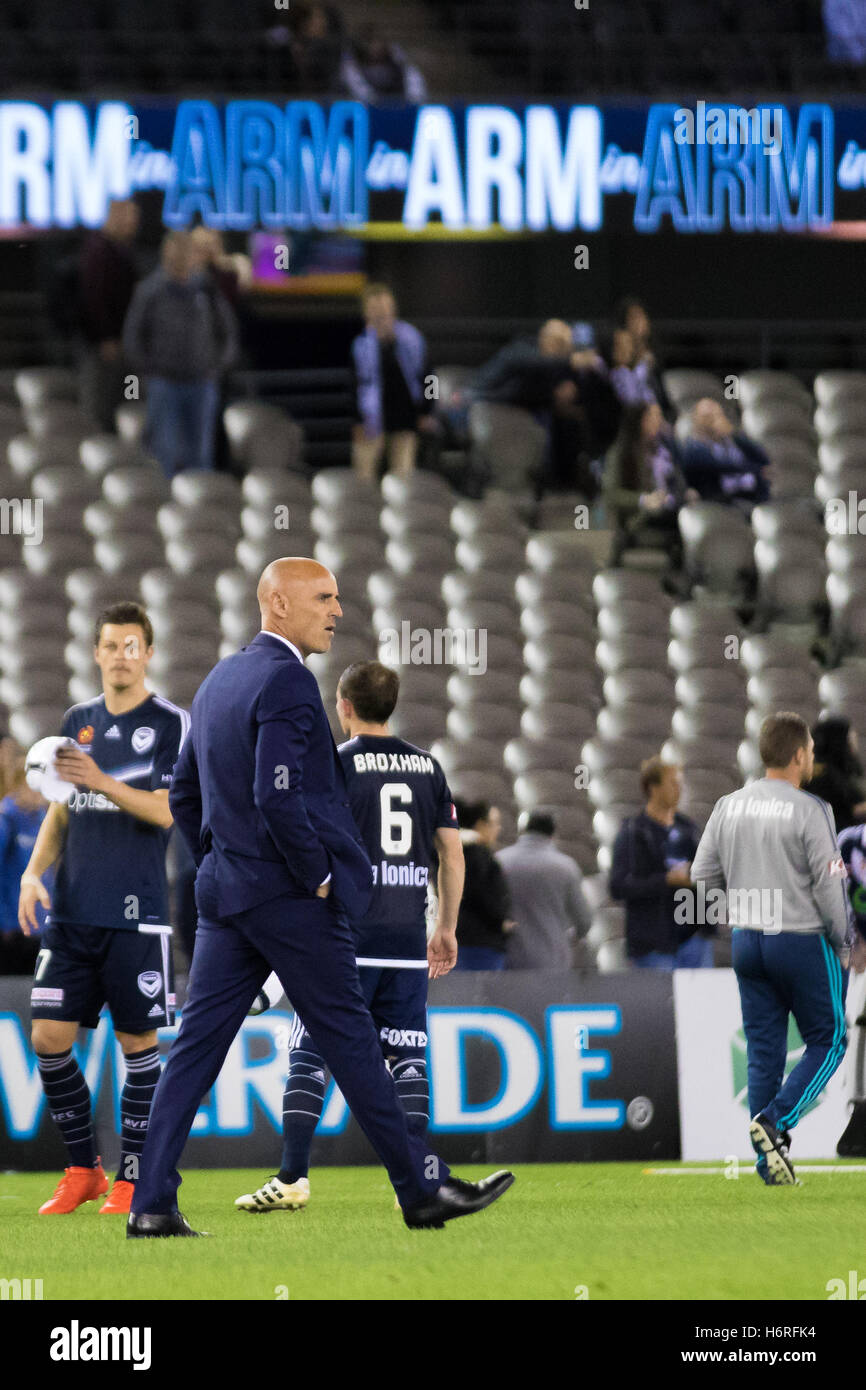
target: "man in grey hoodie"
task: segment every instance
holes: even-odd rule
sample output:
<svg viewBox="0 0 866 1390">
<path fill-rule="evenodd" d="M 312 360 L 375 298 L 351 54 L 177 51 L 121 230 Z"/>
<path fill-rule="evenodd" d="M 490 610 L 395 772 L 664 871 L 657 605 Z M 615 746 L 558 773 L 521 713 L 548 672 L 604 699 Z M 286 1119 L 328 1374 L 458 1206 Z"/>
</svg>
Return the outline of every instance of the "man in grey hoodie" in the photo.
<svg viewBox="0 0 866 1390">
<path fill-rule="evenodd" d="M 582 876 L 575 861 L 555 847 L 553 840 L 556 828 L 554 817 L 550 812 L 538 809 L 521 815 L 518 842 L 498 852 L 496 856 L 504 872 L 509 889 L 515 926 L 508 939 L 507 956 L 509 969 L 569 969 L 572 963 L 572 940 L 585 936 L 591 924 L 591 913 L 582 890 Z"/>
<path fill-rule="evenodd" d="M 698 887 L 698 905 L 723 892 L 732 937 L 732 958 L 740 993 L 746 1042 L 751 1141 L 758 1155 L 757 1171 L 768 1185 L 791 1185 L 797 1181 L 788 1155 L 790 1132 L 823 1090 L 844 1057 L 846 1046 L 845 1002 L 852 930 L 846 887 L 846 868 L 838 847 L 832 811 L 825 801 L 801 789 L 813 774 L 813 740 L 806 721 L 793 712 L 781 712 L 767 717 L 760 728 L 759 750 L 767 775 L 720 799 L 709 818 L 691 867 L 691 879 Z M 802 1057 L 784 1081 L 789 1013 L 793 1015 L 806 1046 Z"/>
<path fill-rule="evenodd" d="M 146 443 L 170 478 L 184 469 L 213 469 L 220 378 L 236 359 L 238 344 L 237 324 L 232 308 L 209 275 L 196 270 L 189 234 L 173 230 L 163 240 L 160 267 L 137 286 L 123 327 L 124 352 L 135 369 L 147 379 Z"/>
</svg>

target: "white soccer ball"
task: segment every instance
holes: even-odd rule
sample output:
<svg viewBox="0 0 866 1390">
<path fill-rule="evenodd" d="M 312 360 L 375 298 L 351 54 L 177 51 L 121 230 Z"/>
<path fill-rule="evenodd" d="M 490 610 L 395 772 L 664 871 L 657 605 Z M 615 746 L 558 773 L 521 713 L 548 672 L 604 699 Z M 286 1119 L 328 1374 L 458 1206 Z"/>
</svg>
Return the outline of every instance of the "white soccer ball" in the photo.
<svg viewBox="0 0 866 1390">
<path fill-rule="evenodd" d="M 75 790 L 74 785 L 61 779 L 56 769 L 54 760 L 59 747 L 77 747 L 75 740 L 66 736 L 50 736 L 37 741 L 27 753 L 25 764 L 25 777 L 30 788 L 39 793 L 46 799 L 53 802 L 65 802 Z"/>
</svg>

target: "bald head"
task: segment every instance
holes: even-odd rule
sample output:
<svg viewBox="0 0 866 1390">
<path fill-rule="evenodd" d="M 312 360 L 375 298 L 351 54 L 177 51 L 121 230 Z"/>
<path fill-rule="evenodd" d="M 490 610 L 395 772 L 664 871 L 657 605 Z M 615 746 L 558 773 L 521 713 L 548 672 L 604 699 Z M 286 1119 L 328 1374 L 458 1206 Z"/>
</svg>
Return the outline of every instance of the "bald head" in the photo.
<svg viewBox="0 0 866 1390">
<path fill-rule="evenodd" d="M 566 357 L 570 355 L 573 345 L 571 329 L 565 321 L 558 319 L 550 319 L 543 324 L 539 331 L 538 338 L 538 349 L 544 356 Z"/>
<path fill-rule="evenodd" d="M 332 573 L 313 559 L 301 557 L 285 557 L 273 561 L 265 568 L 258 583 L 257 594 L 263 629 L 285 637 L 297 646 L 305 658 L 312 653 L 329 651 L 338 618 L 342 615 L 336 579 Z"/>
</svg>

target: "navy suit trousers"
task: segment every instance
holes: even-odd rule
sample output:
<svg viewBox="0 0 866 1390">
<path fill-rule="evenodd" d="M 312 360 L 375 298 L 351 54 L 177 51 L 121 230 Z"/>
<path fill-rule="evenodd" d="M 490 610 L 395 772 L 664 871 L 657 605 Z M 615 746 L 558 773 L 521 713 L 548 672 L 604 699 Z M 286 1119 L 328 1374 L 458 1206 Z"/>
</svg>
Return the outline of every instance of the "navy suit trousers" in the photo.
<svg viewBox="0 0 866 1390">
<path fill-rule="evenodd" d="M 167 1213 L 176 1210 L 180 1176 L 176 1168 L 200 1103 L 217 1078 L 229 1048 L 269 972 L 275 971 L 357 1120 L 383 1163 L 403 1208 L 427 1199 L 447 1178 L 450 1170 L 430 1149 L 428 1140 L 410 1135 L 358 978 L 353 938 L 347 920 L 328 899 L 282 897 L 219 921 L 200 918 L 181 1026 L 156 1091 L 132 1206 L 133 1213 Z"/>
</svg>

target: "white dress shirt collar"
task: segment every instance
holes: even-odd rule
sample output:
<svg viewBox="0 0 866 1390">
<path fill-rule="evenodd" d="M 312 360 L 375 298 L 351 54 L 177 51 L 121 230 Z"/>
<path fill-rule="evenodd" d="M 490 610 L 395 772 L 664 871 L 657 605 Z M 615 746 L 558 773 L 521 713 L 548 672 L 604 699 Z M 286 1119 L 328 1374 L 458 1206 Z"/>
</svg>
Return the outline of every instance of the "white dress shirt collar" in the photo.
<svg viewBox="0 0 866 1390">
<path fill-rule="evenodd" d="M 305 664 L 304 659 L 300 651 L 296 645 L 282 635 L 269 630 L 262 629 L 262 633 L 282 642 L 290 648 L 292 652 L 296 655 L 301 664 Z"/>
</svg>

